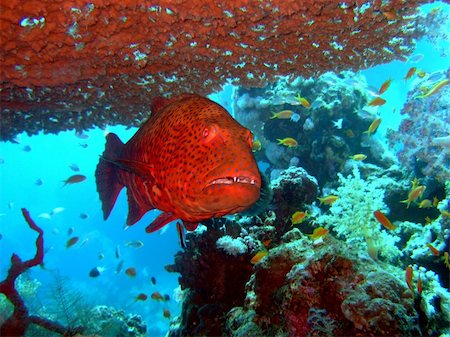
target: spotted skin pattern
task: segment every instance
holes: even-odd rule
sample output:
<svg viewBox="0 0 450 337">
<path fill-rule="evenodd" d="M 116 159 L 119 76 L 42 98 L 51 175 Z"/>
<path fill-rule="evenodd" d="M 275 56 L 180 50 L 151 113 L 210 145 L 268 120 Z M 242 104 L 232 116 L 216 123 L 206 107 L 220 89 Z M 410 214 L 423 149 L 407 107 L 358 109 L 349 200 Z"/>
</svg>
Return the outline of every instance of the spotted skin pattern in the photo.
<svg viewBox="0 0 450 337">
<path fill-rule="evenodd" d="M 135 224 L 147 211 L 155 208 L 164 212 L 147 229 L 148 233 L 157 230 L 172 220 L 181 219 L 188 230 L 195 229 L 198 222 L 212 218 L 240 212 L 250 207 L 260 198 L 261 178 L 252 150 L 253 137 L 250 131 L 242 126 L 221 106 L 206 98 L 193 94 L 188 94 L 169 99 L 158 98 L 153 103 L 151 117 L 125 145 L 116 136 L 109 133 L 105 151 L 96 170 L 97 186 L 103 205 L 104 218 L 108 217 L 114 205 L 118 192 L 123 186 L 127 187 L 129 210 L 127 225 Z"/>
</svg>

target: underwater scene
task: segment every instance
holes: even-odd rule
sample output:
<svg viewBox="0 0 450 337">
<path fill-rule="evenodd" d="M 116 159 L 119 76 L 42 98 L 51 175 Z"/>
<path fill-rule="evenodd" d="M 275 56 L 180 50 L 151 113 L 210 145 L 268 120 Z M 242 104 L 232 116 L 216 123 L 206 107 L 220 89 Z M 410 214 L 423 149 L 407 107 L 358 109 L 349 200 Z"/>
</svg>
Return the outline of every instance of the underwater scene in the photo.
<svg viewBox="0 0 450 337">
<path fill-rule="evenodd" d="M 0 336 L 100 336 L 104 337 L 185 336 L 450 336 L 450 3 L 430 1 L 337 2 L 329 1 L 216 1 L 161 1 L 154 3 L 135 1 L 13 1 L 0 5 Z"/>
</svg>

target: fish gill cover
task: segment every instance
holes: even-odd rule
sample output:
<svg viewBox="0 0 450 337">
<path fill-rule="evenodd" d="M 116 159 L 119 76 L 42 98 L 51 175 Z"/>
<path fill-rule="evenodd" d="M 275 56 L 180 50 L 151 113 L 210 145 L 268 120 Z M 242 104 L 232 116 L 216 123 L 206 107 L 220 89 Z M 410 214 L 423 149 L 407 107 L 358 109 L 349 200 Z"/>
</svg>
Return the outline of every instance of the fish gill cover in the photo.
<svg viewBox="0 0 450 337">
<path fill-rule="evenodd" d="M 416 40 L 431 28 L 425 20 L 432 20 L 433 14 L 426 15 L 417 10 L 418 5 L 430 1 L 405 1 L 396 0 L 380 2 L 292 1 L 160 1 L 156 4 L 138 1 L 22 1 L 14 0 L 0 3 L 1 66 L 0 71 L 2 123 L 0 137 L 5 141 L 24 131 L 32 135 L 39 132 L 52 133 L 67 129 L 85 130 L 97 126 L 116 124 L 138 126 L 148 115 L 148 107 L 155 96 L 194 92 L 200 94 L 213 93 L 230 79 L 235 85 L 262 86 L 274 80 L 277 75 L 304 76 L 318 75 L 329 70 L 338 71 L 349 69 L 357 70 L 398 59 L 404 59 L 412 52 Z"/>
</svg>

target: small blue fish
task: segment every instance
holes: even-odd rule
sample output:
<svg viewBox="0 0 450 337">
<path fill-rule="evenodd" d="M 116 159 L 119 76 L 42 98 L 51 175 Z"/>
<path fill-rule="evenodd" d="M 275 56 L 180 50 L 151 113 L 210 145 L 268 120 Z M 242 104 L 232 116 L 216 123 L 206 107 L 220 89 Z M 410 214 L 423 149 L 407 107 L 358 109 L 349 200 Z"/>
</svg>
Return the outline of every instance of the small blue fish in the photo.
<svg viewBox="0 0 450 337">
<path fill-rule="evenodd" d="M 72 171 L 77 172 L 81 171 L 80 170 L 77 164 L 73 164 L 69 165 L 69 167 Z"/>
</svg>

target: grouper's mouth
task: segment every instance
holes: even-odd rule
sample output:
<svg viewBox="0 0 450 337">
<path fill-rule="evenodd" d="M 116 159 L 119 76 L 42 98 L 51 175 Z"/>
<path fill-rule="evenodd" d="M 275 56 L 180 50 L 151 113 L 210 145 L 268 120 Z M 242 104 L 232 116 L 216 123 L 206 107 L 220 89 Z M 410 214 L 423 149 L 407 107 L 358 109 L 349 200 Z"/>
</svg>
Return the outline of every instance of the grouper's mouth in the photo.
<svg viewBox="0 0 450 337">
<path fill-rule="evenodd" d="M 205 186 L 205 188 L 211 185 L 215 185 L 220 184 L 230 185 L 235 183 L 256 185 L 256 179 L 246 176 L 238 176 L 234 177 L 224 177 L 218 178 L 213 180 Z"/>
</svg>

